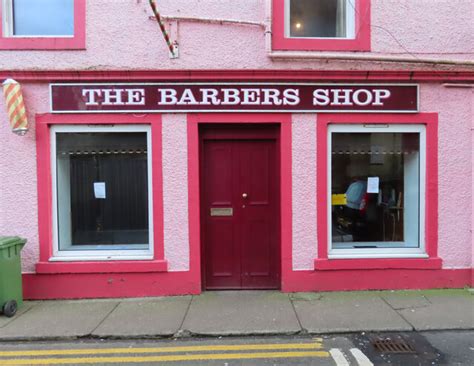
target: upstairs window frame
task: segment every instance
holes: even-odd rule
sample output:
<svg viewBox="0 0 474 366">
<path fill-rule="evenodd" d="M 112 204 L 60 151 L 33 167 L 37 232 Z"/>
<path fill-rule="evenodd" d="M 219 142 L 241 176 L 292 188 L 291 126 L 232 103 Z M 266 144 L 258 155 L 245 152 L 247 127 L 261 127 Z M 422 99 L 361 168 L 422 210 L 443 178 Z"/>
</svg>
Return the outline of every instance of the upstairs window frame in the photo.
<svg viewBox="0 0 474 366">
<path fill-rule="evenodd" d="M 73 18 L 74 22 L 73 31 L 73 35 L 55 36 L 40 35 L 34 36 L 16 36 L 12 34 L 13 22 L 13 16 L 12 9 L 14 0 L 0 0 L 0 50 L 56 50 L 79 49 L 85 49 L 85 29 L 86 7 L 86 0 L 74 0 L 74 13 Z"/>
<path fill-rule="evenodd" d="M 349 32 L 351 37 L 290 37 L 287 23 L 289 22 L 289 4 L 291 0 L 272 0 L 272 50 L 277 51 L 370 51 L 370 0 L 346 0 L 348 6 L 350 6 L 349 2 L 354 2 L 353 16 L 353 24 L 346 18 L 347 25 L 353 28 L 353 32 Z"/>
</svg>

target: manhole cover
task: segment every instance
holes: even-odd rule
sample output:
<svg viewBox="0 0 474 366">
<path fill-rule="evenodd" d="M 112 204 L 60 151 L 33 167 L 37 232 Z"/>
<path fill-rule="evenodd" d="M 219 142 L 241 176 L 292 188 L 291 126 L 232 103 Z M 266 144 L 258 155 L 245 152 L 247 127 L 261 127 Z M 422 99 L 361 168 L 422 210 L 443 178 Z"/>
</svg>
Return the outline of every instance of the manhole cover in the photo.
<svg viewBox="0 0 474 366">
<path fill-rule="evenodd" d="M 386 339 L 377 339 L 372 341 L 372 344 L 376 350 L 385 353 L 416 353 L 416 352 L 413 346 L 402 339 L 395 340 L 388 338 Z"/>
</svg>

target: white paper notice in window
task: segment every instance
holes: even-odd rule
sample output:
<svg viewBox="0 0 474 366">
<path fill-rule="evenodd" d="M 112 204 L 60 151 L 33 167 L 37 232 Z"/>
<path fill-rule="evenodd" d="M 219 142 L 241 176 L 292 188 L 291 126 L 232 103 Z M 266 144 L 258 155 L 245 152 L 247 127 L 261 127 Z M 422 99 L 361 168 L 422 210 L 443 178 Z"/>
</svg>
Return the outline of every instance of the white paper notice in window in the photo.
<svg viewBox="0 0 474 366">
<path fill-rule="evenodd" d="M 95 198 L 100 199 L 105 199 L 106 197 L 106 186 L 105 182 L 94 182 L 94 194 Z"/>
<path fill-rule="evenodd" d="M 379 177 L 368 177 L 367 186 L 367 193 L 379 193 Z"/>
</svg>

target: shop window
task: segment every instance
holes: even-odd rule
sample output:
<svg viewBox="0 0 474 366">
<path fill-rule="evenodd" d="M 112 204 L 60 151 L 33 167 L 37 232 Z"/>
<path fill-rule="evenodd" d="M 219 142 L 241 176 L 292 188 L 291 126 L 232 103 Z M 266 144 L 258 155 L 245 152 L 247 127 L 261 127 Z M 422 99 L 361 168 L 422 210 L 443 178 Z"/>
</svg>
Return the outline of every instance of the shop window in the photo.
<svg viewBox="0 0 474 366">
<path fill-rule="evenodd" d="M 2 0 L 1 14 L 2 22 L 2 29 L 0 41 L 0 48 L 7 49 L 53 49 L 84 48 L 85 16 L 85 0 Z"/>
<path fill-rule="evenodd" d="M 51 131 L 51 141 L 53 188 L 53 256 L 57 258 L 86 259 L 133 259 L 152 258 L 152 200 L 150 140 L 150 128 L 146 126 L 52 126 Z"/>
<path fill-rule="evenodd" d="M 370 50 L 370 4 L 368 0 L 273 0 L 273 17 L 272 48 L 276 50 L 314 50 L 319 51 L 323 50 L 336 51 L 366 51 Z"/>
<path fill-rule="evenodd" d="M 425 174 L 425 128 L 420 125 L 330 125 L 328 129 L 328 154 L 329 210 L 328 215 L 330 247 L 328 253 L 330 257 L 385 255 L 394 256 L 425 254 L 424 240 Z"/>
</svg>

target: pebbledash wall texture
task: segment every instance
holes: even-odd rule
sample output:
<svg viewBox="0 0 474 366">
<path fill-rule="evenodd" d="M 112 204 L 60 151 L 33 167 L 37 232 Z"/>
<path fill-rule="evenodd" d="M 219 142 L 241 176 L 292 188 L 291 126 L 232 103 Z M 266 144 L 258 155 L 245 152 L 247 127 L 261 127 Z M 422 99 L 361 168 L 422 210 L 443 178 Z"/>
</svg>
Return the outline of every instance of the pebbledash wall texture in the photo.
<svg viewBox="0 0 474 366">
<path fill-rule="evenodd" d="M 3 98 L 0 105 L 0 234 L 24 236 L 28 241 L 22 253 L 25 298 L 66 298 L 148 296 L 197 293 L 203 290 L 202 259 L 199 213 L 199 169 L 192 155 L 197 151 L 197 124 L 213 118 L 202 115 L 193 123 L 193 113 L 160 113 L 161 163 L 152 163 L 162 179 L 161 189 L 154 192 L 154 204 L 161 205 L 160 223 L 154 223 L 154 237 L 161 241 L 166 268 L 158 270 L 140 268 L 141 261 L 122 268 L 120 261 L 109 261 L 118 267 L 102 266 L 103 260 L 90 267 L 73 266 L 78 263 L 52 261 L 44 254 L 40 257 L 40 248 L 52 247 L 51 220 L 41 216 L 53 213 L 38 208 L 52 195 L 39 191 L 51 189 L 51 179 L 44 186 L 38 166 L 45 167 L 45 155 L 38 155 L 38 145 L 48 134 L 37 133 L 38 119 L 53 119 L 56 124 L 101 123 L 100 114 L 50 114 L 50 83 L 179 82 L 276 82 L 411 84 L 419 84 L 419 113 L 353 113 L 348 119 L 378 123 L 390 118 L 395 125 L 413 119 L 414 123 L 424 123 L 424 118 L 436 121 L 437 164 L 434 190 L 437 203 L 436 222 L 427 229 L 437 233 L 426 233 L 436 250 L 426 258 L 358 258 L 338 260 L 341 264 L 318 266 L 323 215 L 328 216 L 318 204 L 319 174 L 328 175 L 319 165 L 318 146 L 328 136 L 319 134 L 318 124 L 329 117 L 324 113 L 264 113 L 260 114 L 218 113 L 222 123 L 275 120 L 281 128 L 281 205 L 289 204 L 281 213 L 281 291 L 302 291 L 457 287 L 472 286 L 474 258 L 473 240 L 474 98 L 473 94 L 474 72 L 474 3 L 470 0 L 444 1 L 420 0 L 353 0 L 368 6 L 369 11 L 360 19 L 369 23 L 369 50 L 277 50 L 272 42 L 275 8 L 284 6 L 283 0 L 160 0 L 156 2 L 172 40 L 179 45 L 179 58 L 171 59 L 148 2 L 144 0 L 76 1 L 85 4 L 85 46 L 74 49 L 35 49 L 31 47 L 5 45 L 5 28 L 0 39 L 0 81 L 12 77 L 21 84 L 30 127 L 26 136 L 12 134 Z M 130 113 L 130 119 L 148 118 L 142 113 Z M 105 119 L 113 124 L 113 110 Z"/>
</svg>

